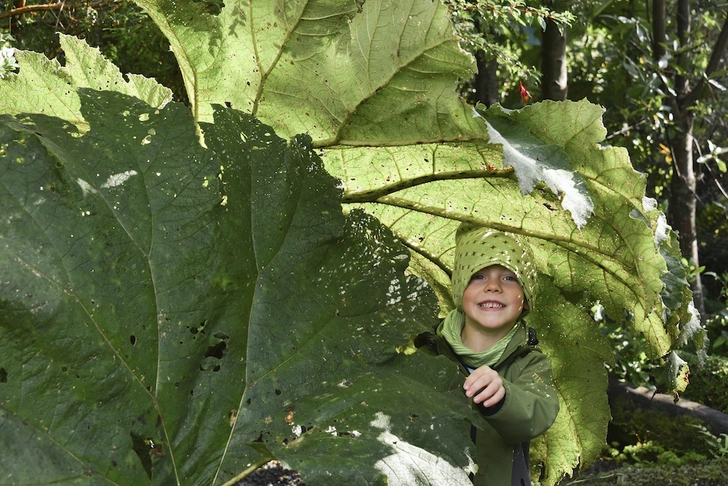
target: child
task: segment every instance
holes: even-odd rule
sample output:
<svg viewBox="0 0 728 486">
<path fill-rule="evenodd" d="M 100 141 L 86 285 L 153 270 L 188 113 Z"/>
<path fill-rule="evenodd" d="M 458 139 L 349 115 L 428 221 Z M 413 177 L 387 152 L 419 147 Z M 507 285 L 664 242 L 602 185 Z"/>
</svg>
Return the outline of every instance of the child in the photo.
<svg viewBox="0 0 728 486">
<path fill-rule="evenodd" d="M 443 354 L 458 362 L 463 373 L 467 375 L 464 385 L 465 394 L 487 422 L 487 428 L 472 428 L 471 435 L 476 445 L 477 474 L 472 478 L 475 485 L 500 486 L 530 486 L 529 457 L 529 441 L 544 432 L 553 424 L 559 409 L 558 395 L 552 385 L 550 359 L 535 347 L 538 343 L 534 330 L 526 326 L 522 319 L 535 304 L 537 289 L 537 273 L 533 265 L 530 251 L 515 235 L 464 224 L 456 232 L 455 262 L 452 279 L 452 293 L 457 306 L 437 328 L 435 334 L 425 333 L 418 336 L 415 344 L 437 354 Z"/>
</svg>

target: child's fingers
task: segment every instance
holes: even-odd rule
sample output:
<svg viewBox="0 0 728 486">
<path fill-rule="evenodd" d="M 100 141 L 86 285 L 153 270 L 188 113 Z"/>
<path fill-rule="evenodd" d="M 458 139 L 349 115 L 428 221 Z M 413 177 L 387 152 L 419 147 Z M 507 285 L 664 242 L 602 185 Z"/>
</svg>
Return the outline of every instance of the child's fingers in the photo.
<svg viewBox="0 0 728 486">
<path fill-rule="evenodd" d="M 486 366 L 477 369 L 470 375 L 467 378 L 464 385 L 465 394 L 468 398 L 472 398 L 475 404 L 481 403 L 487 407 L 491 406 L 499 402 L 505 396 L 505 390 L 503 386 L 502 380 L 498 373 Z"/>
<path fill-rule="evenodd" d="M 463 386 L 463 387 L 466 392 L 466 396 L 471 397 L 494 381 L 500 381 L 500 377 L 498 373 L 486 366 L 484 366 L 477 369 L 467 377 Z"/>
<path fill-rule="evenodd" d="M 463 387 L 466 391 L 472 388 L 476 391 L 489 383 L 496 376 L 498 376 L 496 372 L 486 365 L 484 365 L 474 370 L 471 374 L 467 376 Z M 482 383 L 479 387 L 476 383 Z M 487 381 L 483 382 L 484 378 Z"/>
<path fill-rule="evenodd" d="M 492 383 L 491 386 L 488 386 L 473 398 L 474 403 L 478 404 L 479 403 L 486 407 L 490 407 L 498 403 L 502 400 L 505 395 L 505 388 L 502 386 L 493 386 L 496 385 Z"/>
</svg>

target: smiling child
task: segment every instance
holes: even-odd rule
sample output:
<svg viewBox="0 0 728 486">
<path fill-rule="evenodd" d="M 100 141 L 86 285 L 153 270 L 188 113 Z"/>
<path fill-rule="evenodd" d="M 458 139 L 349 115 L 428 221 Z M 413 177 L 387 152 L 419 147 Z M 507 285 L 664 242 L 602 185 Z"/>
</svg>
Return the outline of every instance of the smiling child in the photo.
<svg viewBox="0 0 728 486">
<path fill-rule="evenodd" d="M 464 224 L 457 231 L 454 269 L 452 279 L 452 292 L 456 307 L 437 328 L 435 333 L 422 333 L 415 342 L 417 346 L 436 354 L 443 354 L 459 363 L 461 370 L 467 377 L 464 384 L 465 395 L 486 421 L 486 427 L 472 428 L 471 435 L 476 444 L 478 470 L 473 479 L 474 484 L 492 486 L 530 486 L 529 441 L 544 432 L 553 424 L 559 409 L 558 396 L 552 384 L 550 359 L 536 347 L 538 343 L 535 331 L 527 327 L 522 318 L 534 307 L 537 293 L 537 274 L 530 249 L 516 235 Z"/>
</svg>

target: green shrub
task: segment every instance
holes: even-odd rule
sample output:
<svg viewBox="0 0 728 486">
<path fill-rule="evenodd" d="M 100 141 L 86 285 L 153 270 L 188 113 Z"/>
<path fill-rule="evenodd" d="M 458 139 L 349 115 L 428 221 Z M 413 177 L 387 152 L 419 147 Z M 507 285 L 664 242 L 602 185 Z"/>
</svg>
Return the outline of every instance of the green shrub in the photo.
<svg viewBox="0 0 728 486">
<path fill-rule="evenodd" d="M 717 356 L 709 356 L 702 367 L 698 366 L 697 359 L 692 355 L 686 355 L 682 358 L 687 359 L 690 366 L 690 384 L 682 395 L 683 397 L 700 403 L 720 411 L 724 413 L 728 413 L 728 358 Z"/>
<path fill-rule="evenodd" d="M 666 451 L 673 451 L 682 456 L 690 452 L 706 456 L 711 449 L 711 445 L 715 438 L 706 432 L 703 422 L 697 418 L 685 415 L 681 416 L 671 416 L 663 412 L 638 407 L 632 402 L 624 398 L 614 400 L 611 406 L 613 419 L 609 426 L 608 435 L 608 443 L 620 453 L 625 450 L 630 454 L 637 451 L 628 447 L 639 446 L 644 449 L 640 451 L 638 456 L 643 461 L 655 462 L 660 453 Z"/>
</svg>

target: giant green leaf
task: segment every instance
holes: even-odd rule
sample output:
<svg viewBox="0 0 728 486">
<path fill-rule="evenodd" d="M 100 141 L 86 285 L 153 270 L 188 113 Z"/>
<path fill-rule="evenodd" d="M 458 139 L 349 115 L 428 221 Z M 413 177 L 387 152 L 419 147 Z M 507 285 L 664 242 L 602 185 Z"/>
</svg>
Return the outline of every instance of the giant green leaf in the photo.
<svg viewBox="0 0 728 486">
<path fill-rule="evenodd" d="M 204 125 L 208 149 L 199 146 L 192 117 L 184 106 L 173 104 L 159 111 L 138 100 L 117 93 L 80 90 L 81 110 L 90 130 L 81 137 L 63 120 L 43 115 L 5 118 L 0 139 L 1 272 L 0 299 L 0 438 L 0 472 L 12 484 L 224 484 L 274 456 L 300 470 L 311 484 L 377 483 L 387 476 L 393 484 L 466 484 L 469 463 L 468 434 L 461 421 L 473 417 L 459 390 L 462 383 L 447 360 L 398 353 L 394 347 L 436 319 L 436 300 L 422 280 L 404 274 L 409 255 L 386 228 L 363 212 L 342 216 L 338 182 L 326 174 L 305 137 L 288 143 L 248 115 L 219 108 L 213 125 Z"/>
</svg>

